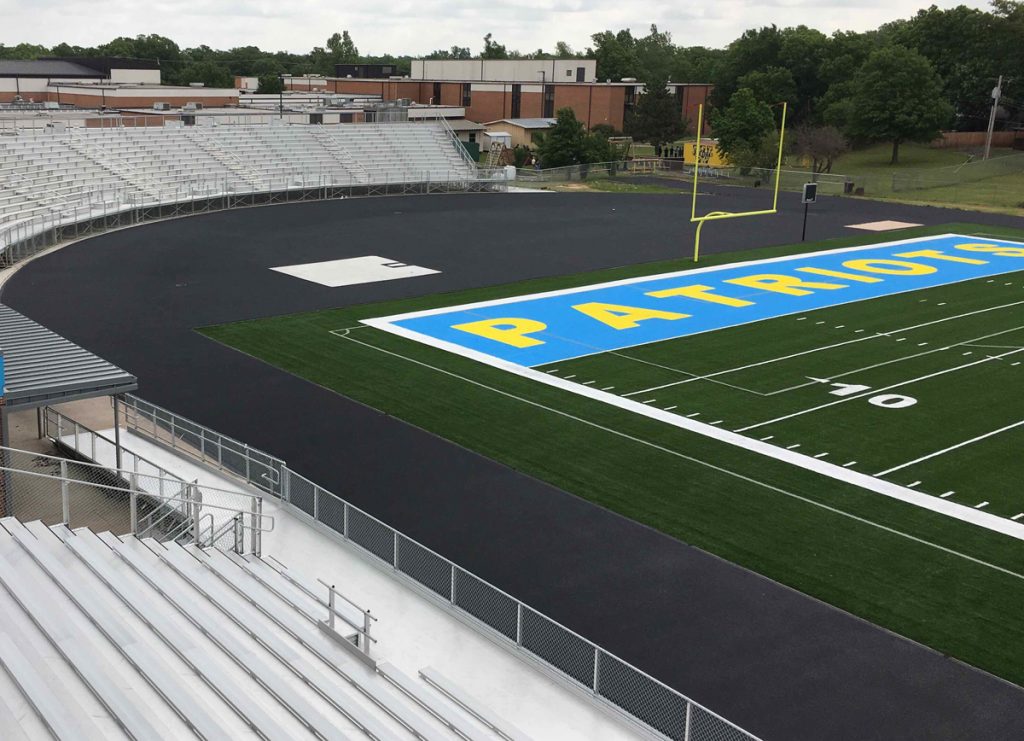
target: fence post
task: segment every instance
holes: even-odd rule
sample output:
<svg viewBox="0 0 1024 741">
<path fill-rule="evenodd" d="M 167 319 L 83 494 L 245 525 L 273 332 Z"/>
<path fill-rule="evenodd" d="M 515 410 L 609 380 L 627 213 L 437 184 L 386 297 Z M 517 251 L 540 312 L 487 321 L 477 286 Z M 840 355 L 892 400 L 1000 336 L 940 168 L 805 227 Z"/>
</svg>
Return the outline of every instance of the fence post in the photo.
<svg viewBox="0 0 1024 741">
<path fill-rule="evenodd" d="M 392 561 L 393 569 L 398 570 L 399 535 L 397 530 L 393 530 L 393 556 Z"/>
<path fill-rule="evenodd" d="M 594 648 L 594 666 L 593 673 L 592 690 L 594 694 L 599 694 L 600 670 L 600 650 L 596 645 Z"/>
<path fill-rule="evenodd" d="M 335 628 L 335 599 L 336 593 L 334 584 L 331 584 L 329 588 L 329 609 L 328 622 L 329 626 L 333 631 Z"/>
<path fill-rule="evenodd" d="M 193 543 L 198 546 L 200 543 L 200 523 L 201 503 L 200 499 L 201 495 L 198 486 L 198 479 L 187 487 L 191 497 L 192 520 L 193 534 Z"/>
<path fill-rule="evenodd" d="M 516 639 L 517 645 L 522 646 L 522 636 L 523 614 L 523 603 L 517 601 L 516 630 Z"/>
<path fill-rule="evenodd" d="M 69 483 L 67 477 L 67 460 L 61 460 L 60 465 L 61 484 L 62 512 L 63 524 L 70 527 L 70 513 L 69 490 Z"/>
<path fill-rule="evenodd" d="M 454 563 L 451 563 L 450 595 L 451 604 L 456 605 L 456 567 Z"/>
<path fill-rule="evenodd" d="M 691 720 L 692 712 L 692 702 L 687 701 L 686 706 L 686 710 L 684 732 L 684 736 L 683 741 L 689 741 L 690 739 Z"/>
<path fill-rule="evenodd" d="M 137 495 L 136 486 L 133 484 L 129 494 L 130 498 L 131 533 L 134 535 L 138 535 L 138 523 L 137 500 Z"/>
<path fill-rule="evenodd" d="M 170 418 L 170 428 L 171 444 L 172 450 L 176 448 L 176 441 L 175 426 L 174 417 L 173 414 Z M 154 413 L 154 421 L 156 417 L 155 410 Z"/>
<path fill-rule="evenodd" d="M 363 650 L 366 655 L 369 655 L 370 651 L 370 643 L 371 615 L 370 610 L 366 609 L 364 613 L 363 618 L 363 637 L 362 635 Z"/>
<path fill-rule="evenodd" d="M 252 526 L 251 545 L 251 552 L 255 555 L 259 556 L 261 551 L 261 533 L 260 529 L 261 523 L 261 508 L 262 500 L 258 498 L 253 498 L 251 505 L 251 522 Z"/>
</svg>

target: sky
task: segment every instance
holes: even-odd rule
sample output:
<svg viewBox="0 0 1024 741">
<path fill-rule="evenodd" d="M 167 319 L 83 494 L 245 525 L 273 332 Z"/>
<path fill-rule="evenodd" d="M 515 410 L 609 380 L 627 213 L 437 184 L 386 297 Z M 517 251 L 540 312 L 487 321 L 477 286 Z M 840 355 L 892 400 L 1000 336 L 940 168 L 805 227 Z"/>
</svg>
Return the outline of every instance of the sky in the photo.
<svg viewBox="0 0 1024 741">
<path fill-rule="evenodd" d="M 90 0 L 0 0 L 0 44 L 12 45 L 25 41 L 51 46 L 62 41 L 83 46 L 97 45 L 116 37 L 155 33 L 172 38 L 183 48 L 204 44 L 221 49 L 253 44 L 270 51 L 307 52 L 337 30 L 348 29 L 362 54 L 424 54 L 456 45 L 469 47 L 476 56 L 482 47 L 482 36 L 490 30 L 498 43 L 526 52 L 541 48 L 550 52 L 558 40 L 566 41 L 575 49 L 585 49 L 593 32 L 630 28 L 636 36 L 646 35 L 651 23 L 671 32 L 675 44 L 723 47 L 746 29 L 774 23 L 782 27 L 803 24 L 831 33 L 834 29 L 865 31 L 895 19 L 909 17 L 932 3 L 927 0 L 715 0 L 704 3 L 658 0 L 388 0 L 382 3 L 336 0 Z M 988 0 L 936 1 L 943 9 L 962 4 L 979 8 L 988 7 Z"/>
</svg>

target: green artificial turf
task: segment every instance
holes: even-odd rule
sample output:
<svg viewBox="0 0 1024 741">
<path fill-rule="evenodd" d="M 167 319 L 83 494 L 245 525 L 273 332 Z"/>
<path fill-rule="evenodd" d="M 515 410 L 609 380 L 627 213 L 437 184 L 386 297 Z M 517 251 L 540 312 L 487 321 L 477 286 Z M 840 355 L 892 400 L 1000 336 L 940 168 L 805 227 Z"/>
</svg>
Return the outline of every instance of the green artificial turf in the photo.
<svg viewBox="0 0 1024 741">
<path fill-rule="evenodd" d="M 1018 540 L 846 484 L 706 437 L 368 327 L 331 333 L 358 325 L 361 319 L 682 269 L 693 263 L 679 260 L 418 298 L 209 327 L 202 333 L 318 384 L 382 410 L 576 494 L 962 660 L 1024 686 L 1024 545 Z M 705 265 L 892 240 L 892 233 L 713 256 L 700 263 Z M 948 232 L 1000 235 L 1020 240 L 1023 232 L 965 225 L 899 232 L 901 238 Z M 818 442 L 816 419 L 792 425 L 793 439 Z M 729 405 L 731 421 L 754 419 L 753 410 L 744 412 L 724 394 L 705 403 Z M 979 452 L 992 469 L 1004 456 L 999 449 Z M 738 343 L 714 332 L 706 340 Z M 974 394 L 997 384 L 986 378 Z M 770 384 L 773 379 L 757 377 L 744 382 Z M 835 448 L 850 441 L 820 439 Z M 789 336 L 780 323 L 779 337 Z"/>
</svg>

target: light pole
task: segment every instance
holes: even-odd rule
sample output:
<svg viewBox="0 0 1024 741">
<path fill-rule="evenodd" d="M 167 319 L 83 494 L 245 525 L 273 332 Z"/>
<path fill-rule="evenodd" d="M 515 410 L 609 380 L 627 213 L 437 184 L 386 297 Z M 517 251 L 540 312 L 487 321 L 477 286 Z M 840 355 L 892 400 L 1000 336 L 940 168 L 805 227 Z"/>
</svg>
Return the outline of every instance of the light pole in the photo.
<svg viewBox="0 0 1024 741">
<path fill-rule="evenodd" d="M 1003 75 L 999 75 L 997 85 L 992 91 L 991 97 L 993 101 L 986 136 L 984 155 L 984 160 L 989 159 L 994 128 L 998 107 L 1002 92 Z"/>
</svg>

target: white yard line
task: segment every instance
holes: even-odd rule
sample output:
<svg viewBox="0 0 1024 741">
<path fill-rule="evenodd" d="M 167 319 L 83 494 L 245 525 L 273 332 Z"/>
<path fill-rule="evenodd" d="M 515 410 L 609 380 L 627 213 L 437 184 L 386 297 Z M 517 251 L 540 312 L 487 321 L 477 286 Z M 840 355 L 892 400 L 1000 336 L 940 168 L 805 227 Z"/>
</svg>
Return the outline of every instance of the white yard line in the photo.
<svg viewBox="0 0 1024 741">
<path fill-rule="evenodd" d="M 641 390 L 632 393 L 639 394 L 703 380 L 716 382 L 742 391 L 761 396 L 770 396 L 790 389 L 764 393 L 714 380 L 719 376 L 734 373 L 836 348 L 905 332 L 1000 309 L 1024 305 L 1024 300 L 965 313 L 894 330 L 885 331 L 791 354 L 720 371 L 704 375 L 693 374 L 682 370 L 652 363 L 647 364 L 681 373 L 692 377 L 685 379 Z M 612 353 L 631 360 L 647 362 L 624 355 L 617 351 Z M 1007 332 L 1001 332 L 979 338 L 982 339 Z M 1015 331 L 1024 327 L 1018 327 L 1011 331 Z"/>
<path fill-rule="evenodd" d="M 739 433 L 800 416 L 840 404 L 870 396 L 874 396 L 897 388 L 968 368 L 977 365 L 1000 359 L 1024 351 L 1019 349 L 977 360 L 958 366 L 900 382 L 886 387 L 875 389 L 814 407 L 743 427 L 735 431 Z"/>
<path fill-rule="evenodd" d="M 940 450 L 907 462 L 880 472 L 874 475 L 881 477 L 916 464 L 980 441 L 1007 431 L 1024 425 L 1024 420 L 1017 422 L 972 438 Z"/>
<path fill-rule="evenodd" d="M 419 343 L 433 346 L 508 372 L 520 377 L 526 378 L 691 432 L 867 490 L 1020 540 L 1024 540 L 1024 524 L 948 501 L 793 451 L 788 451 L 767 443 L 634 401 L 569 382 L 557 377 L 407 329 L 383 320 L 366 320 L 384 331 Z M 713 469 L 732 476 L 924 543 L 928 542 L 815 501 L 744 475 L 657 444 L 515 395 L 417 360 L 379 348 L 350 336 L 348 340 L 436 371 L 559 415 Z M 995 567 L 1023 579 L 1024 575 Z"/>
<path fill-rule="evenodd" d="M 770 491 L 785 496 L 831 513 L 962 559 L 1024 581 L 1024 574 L 1000 566 L 873 521 L 706 461 L 556 409 L 435 366 L 373 345 L 350 336 L 344 336 L 349 341 L 462 381 L 531 406 L 642 445 Z M 953 509 L 938 509 L 934 506 L 926 507 L 985 527 L 988 522 L 992 529 L 1024 541 L 1024 527 L 1015 522 L 948 502 Z M 750 449 L 752 441 L 700 423 L 688 422 L 684 427 L 682 418 L 638 405 L 634 402 L 616 397 L 610 397 L 627 409 L 637 406 L 652 415 L 660 413 L 659 419 L 674 417 L 679 420 L 677 426 L 696 431 L 691 425 L 704 427 L 714 432 L 717 439 L 730 442 L 729 438 L 736 437 L 732 444 Z M 517 366 L 517 375 L 541 380 L 547 384 L 572 392 L 572 384 L 562 383 L 558 378 Z M 412 332 L 389 325 L 385 331 L 411 338 Z M 600 400 L 604 395 L 587 387 L 585 396 Z M 922 507 L 924 500 L 934 500 L 934 497 L 907 490 L 909 494 L 918 496 Z M 965 515 L 957 516 L 959 509 L 975 515 L 971 519 Z M 871 481 L 870 477 L 859 475 L 863 479 Z M 775 448 L 765 444 L 764 448 Z M 877 484 L 888 484 L 879 480 Z"/>
</svg>

